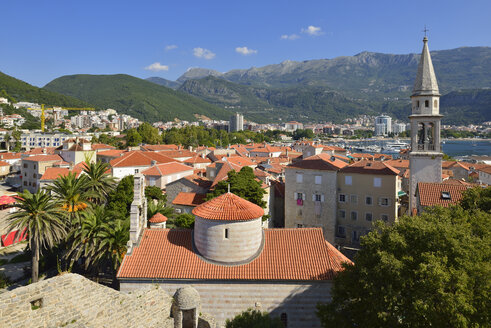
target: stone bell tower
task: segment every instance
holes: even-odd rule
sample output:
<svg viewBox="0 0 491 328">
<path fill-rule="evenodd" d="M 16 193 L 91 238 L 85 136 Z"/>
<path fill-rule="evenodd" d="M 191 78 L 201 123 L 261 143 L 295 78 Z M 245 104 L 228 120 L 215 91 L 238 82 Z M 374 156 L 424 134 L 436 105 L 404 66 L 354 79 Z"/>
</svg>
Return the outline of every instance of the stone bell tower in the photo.
<svg viewBox="0 0 491 328">
<path fill-rule="evenodd" d="M 421 55 L 416 78 L 411 98 L 412 106 L 412 111 L 409 117 L 411 126 L 411 152 L 409 153 L 410 167 L 410 214 L 416 207 L 416 200 L 415 193 L 418 182 L 442 182 L 442 156 L 440 138 L 441 120 L 442 116 L 439 112 L 439 107 L 440 95 L 436 78 L 434 71 L 428 46 L 428 40 L 426 35 L 423 40 L 424 45 Z"/>
</svg>

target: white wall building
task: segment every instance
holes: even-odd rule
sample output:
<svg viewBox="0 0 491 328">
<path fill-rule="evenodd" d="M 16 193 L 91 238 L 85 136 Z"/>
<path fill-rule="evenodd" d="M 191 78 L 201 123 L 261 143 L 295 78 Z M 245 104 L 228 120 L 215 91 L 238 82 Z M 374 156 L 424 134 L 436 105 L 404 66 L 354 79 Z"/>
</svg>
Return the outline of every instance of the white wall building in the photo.
<svg viewBox="0 0 491 328">
<path fill-rule="evenodd" d="M 385 136 L 392 132 L 392 120 L 390 116 L 384 115 L 380 115 L 382 116 L 377 116 L 375 119 L 375 135 L 384 136 Z"/>
</svg>

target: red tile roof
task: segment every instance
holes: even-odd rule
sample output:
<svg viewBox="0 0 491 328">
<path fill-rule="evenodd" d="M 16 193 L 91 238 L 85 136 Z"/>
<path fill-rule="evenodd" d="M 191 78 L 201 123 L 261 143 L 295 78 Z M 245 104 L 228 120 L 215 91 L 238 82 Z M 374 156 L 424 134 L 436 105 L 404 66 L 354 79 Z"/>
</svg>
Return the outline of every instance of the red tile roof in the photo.
<svg viewBox="0 0 491 328">
<path fill-rule="evenodd" d="M 162 163 L 177 162 L 177 161 L 169 157 L 165 156 L 160 153 L 156 152 L 144 151 L 131 151 L 125 153 L 120 157 L 114 159 L 110 161 L 111 167 L 122 167 L 145 166 L 150 166 L 154 160 L 158 163 Z"/>
<path fill-rule="evenodd" d="M 192 230 L 145 229 L 139 245 L 134 248 L 132 254 L 126 255 L 117 276 L 120 280 L 125 278 L 158 279 L 192 279 L 225 280 L 313 281 L 331 280 L 339 272 L 343 270 L 342 263 L 353 263 L 324 239 L 321 228 L 305 228 L 301 229 L 264 229 L 264 247 L 261 253 L 253 260 L 246 264 L 233 266 L 219 265 L 206 261 L 193 252 L 192 239 Z"/>
<path fill-rule="evenodd" d="M 202 177 L 195 174 L 193 174 L 185 177 L 183 178 L 202 188 L 207 189 L 211 187 L 212 183 L 212 181 L 208 180 L 207 179 Z"/>
<path fill-rule="evenodd" d="M 164 176 L 182 172 L 190 171 L 191 173 L 194 169 L 192 167 L 176 162 L 168 162 L 170 163 L 157 164 L 149 168 L 142 171 L 142 175 L 143 174 L 147 176 Z"/>
<path fill-rule="evenodd" d="M 459 203 L 463 197 L 463 192 L 472 186 L 468 186 L 459 184 L 439 183 L 429 183 L 419 182 L 417 187 L 419 195 L 419 199 L 421 206 L 434 206 L 438 205 L 443 207 L 447 207 L 451 205 L 454 205 Z M 445 192 L 450 194 L 450 199 L 445 199 L 441 194 Z"/>
<path fill-rule="evenodd" d="M 194 207 L 202 204 L 205 202 L 206 194 L 193 193 L 189 192 L 180 192 L 172 202 L 172 204 L 177 205 L 190 206 L 194 206 Z"/>
<path fill-rule="evenodd" d="M 142 151 L 143 150 L 150 151 L 162 151 L 175 150 L 179 149 L 177 145 L 169 144 L 170 145 L 164 144 L 166 145 L 145 145 L 141 146 Z"/>
<path fill-rule="evenodd" d="M 101 151 L 97 153 L 97 156 L 103 156 L 114 157 L 118 157 L 122 155 L 124 153 L 128 151 L 124 150 L 113 149 L 111 150 Z"/>
<path fill-rule="evenodd" d="M 395 159 L 391 160 L 387 160 L 383 162 L 395 168 L 400 169 L 404 169 L 409 168 L 409 160 Z"/>
<path fill-rule="evenodd" d="M 67 176 L 70 171 L 70 169 L 69 168 L 49 167 L 47 168 L 46 168 L 45 172 L 40 179 L 41 180 L 54 180 L 58 178 L 59 177 L 63 177 Z M 78 176 L 79 175 L 81 171 L 75 170 L 74 169 L 72 173 L 74 173 Z"/>
<path fill-rule="evenodd" d="M 63 161 L 62 157 L 58 155 L 35 155 L 37 156 L 32 156 L 23 158 L 23 160 L 28 161 L 44 162 L 47 161 Z"/>
<path fill-rule="evenodd" d="M 0 161 L 0 166 L 10 166 L 10 164 L 4 161 Z"/>
<path fill-rule="evenodd" d="M 92 144 L 91 146 L 92 150 L 108 149 L 109 150 L 115 149 L 115 147 L 110 145 L 100 143 L 98 144 Z"/>
<path fill-rule="evenodd" d="M 264 211 L 261 207 L 242 198 L 230 192 L 221 195 L 194 208 L 192 212 L 195 215 L 205 219 L 225 221 L 242 221 L 256 219 L 261 217 L 264 215 Z"/>
<path fill-rule="evenodd" d="M 196 153 L 188 150 L 167 150 L 169 151 L 161 152 L 159 153 L 161 154 L 171 158 L 177 158 L 192 157 L 196 155 Z"/>
<path fill-rule="evenodd" d="M 339 172 L 342 173 L 352 173 L 365 174 L 386 175 L 397 175 L 401 172 L 389 165 L 384 162 L 363 160 L 354 163 L 341 169 Z"/>
<path fill-rule="evenodd" d="M 207 158 L 204 158 L 197 154 L 192 157 L 183 161 L 184 163 L 193 164 L 211 163 L 211 160 Z"/>
<path fill-rule="evenodd" d="M 240 172 L 241 166 L 236 165 L 227 161 L 224 161 L 219 163 L 223 163 L 220 167 L 218 172 L 217 172 L 215 177 L 211 186 L 214 187 L 219 182 L 228 178 L 228 172 L 232 170 L 235 170 L 236 172 Z M 214 162 L 217 163 L 219 162 Z"/>
<path fill-rule="evenodd" d="M 252 166 L 257 164 L 253 162 L 248 158 L 240 156 L 232 156 L 230 157 L 224 157 L 223 160 L 233 164 L 237 165 L 241 167 L 248 166 Z"/>
<path fill-rule="evenodd" d="M 54 154 L 54 152 L 57 147 L 40 147 L 32 149 L 29 151 L 25 152 L 25 154 L 33 155 L 42 154 Z"/>
<path fill-rule="evenodd" d="M 156 214 L 152 216 L 149 220 L 150 223 L 160 223 L 165 222 L 167 221 L 167 217 L 160 213 L 156 213 Z"/>
<path fill-rule="evenodd" d="M 325 151 L 347 151 L 346 149 L 336 146 L 326 146 L 322 149 Z"/>
<path fill-rule="evenodd" d="M 305 169 L 324 170 L 338 170 L 348 165 L 347 163 L 329 155 L 324 153 L 322 153 L 317 155 L 311 156 L 302 160 L 289 165 L 288 167 L 293 168 Z"/>
<path fill-rule="evenodd" d="M 4 153 L 0 153 L 0 159 L 5 160 L 16 159 L 20 159 L 22 155 L 21 153 L 12 153 L 6 152 Z"/>
</svg>

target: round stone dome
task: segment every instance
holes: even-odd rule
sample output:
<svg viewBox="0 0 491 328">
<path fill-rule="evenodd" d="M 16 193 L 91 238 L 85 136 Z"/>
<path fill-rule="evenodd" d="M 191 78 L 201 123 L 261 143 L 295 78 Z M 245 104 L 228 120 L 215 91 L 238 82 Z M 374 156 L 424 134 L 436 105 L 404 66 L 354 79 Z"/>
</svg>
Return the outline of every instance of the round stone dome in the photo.
<svg viewBox="0 0 491 328">
<path fill-rule="evenodd" d="M 200 304 L 200 298 L 199 294 L 195 288 L 189 286 L 178 288 L 173 297 L 176 306 L 181 310 L 198 309 Z"/>
<path fill-rule="evenodd" d="M 160 213 L 156 213 L 156 214 L 152 216 L 149 220 L 150 223 L 162 223 L 167 221 L 167 217 L 163 215 Z"/>
<path fill-rule="evenodd" d="M 229 192 L 219 196 L 196 207 L 191 211 L 194 215 L 205 219 L 212 220 L 237 221 L 253 220 L 264 215 L 264 211 L 261 207 L 238 196 Z"/>
</svg>

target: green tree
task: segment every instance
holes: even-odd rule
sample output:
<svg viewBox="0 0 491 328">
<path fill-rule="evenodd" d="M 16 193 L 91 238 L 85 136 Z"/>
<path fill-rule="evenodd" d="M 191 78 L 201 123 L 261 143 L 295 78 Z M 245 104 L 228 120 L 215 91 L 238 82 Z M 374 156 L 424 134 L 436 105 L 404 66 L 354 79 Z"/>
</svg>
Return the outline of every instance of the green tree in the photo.
<svg viewBox="0 0 491 328">
<path fill-rule="evenodd" d="M 133 200 L 134 192 L 133 190 L 134 186 L 133 176 L 127 176 L 120 180 L 115 190 L 109 194 L 107 205 L 108 210 L 112 212 L 113 215 L 119 218 L 124 218 L 128 217 L 131 204 Z"/>
<path fill-rule="evenodd" d="M 48 190 L 54 198 L 61 202 L 63 208 L 67 213 L 71 225 L 80 225 L 81 221 L 80 214 L 87 208 L 90 201 L 95 195 L 89 192 L 88 191 L 89 180 L 84 174 L 79 177 L 74 173 L 69 172 L 66 176 L 61 176 L 54 180 L 52 184 L 46 187 L 46 190 Z"/>
<path fill-rule="evenodd" d="M 143 143 L 148 144 L 157 144 L 161 142 L 162 138 L 159 134 L 159 133 L 158 129 L 146 122 L 144 122 L 138 127 L 137 131 L 140 135 L 142 138 Z"/>
<path fill-rule="evenodd" d="M 65 215 L 60 203 L 52 199 L 51 195 L 44 191 L 39 191 L 32 195 L 27 189 L 23 193 L 19 193 L 15 207 L 19 210 L 8 216 L 9 230 L 16 229 L 20 231 L 27 227 L 27 233 L 29 241 L 29 248 L 32 253 L 32 282 L 37 282 L 39 274 L 39 259 L 43 249 L 54 247 L 57 243 L 65 238 L 66 234 L 66 227 L 64 219 Z"/>
<path fill-rule="evenodd" d="M 174 209 L 170 207 L 166 207 L 164 202 L 161 201 L 155 202 L 153 200 L 149 200 L 147 204 L 147 219 L 149 219 L 155 215 L 155 214 L 159 213 L 169 218 L 174 214 Z"/>
<path fill-rule="evenodd" d="M 98 204 L 105 203 L 109 194 L 114 188 L 116 186 L 116 182 L 115 178 L 111 176 L 108 172 L 110 168 L 109 163 L 104 163 L 99 161 L 100 162 L 86 164 L 84 168 L 84 173 L 87 178 L 87 182 L 86 189 L 90 194 L 94 196 L 93 201 Z"/>
<path fill-rule="evenodd" d="M 163 201 L 165 205 L 167 199 L 166 194 L 163 194 L 161 189 L 159 187 L 155 186 L 147 186 L 145 189 L 145 195 L 148 201 L 152 200 Z"/>
<path fill-rule="evenodd" d="M 142 142 L 142 138 L 141 136 L 136 129 L 135 130 L 134 128 L 127 131 L 126 136 L 127 145 L 132 147 L 133 146 L 137 146 L 141 144 Z"/>
<path fill-rule="evenodd" d="M 174 219 L 171 222 L 175 227 L 180 228 L 187 229 L 191 229 L 194 227 L 194 223 L 195 219 L 194 215 L 188 213 L 184 213 L 179 215 Z"/>
<path fill-rule="evenodd" d="M 451 208 L 435 207 L 416 217 L 402 217 L 399 222 L 391 226 L 379 222 L 374 230 L 362 239 L 362 248 L 355 257 L 355 265 L 346 265 L 344 270 L 335 277 L 331 303 L 318 306 L 318 314 L 324 327 L 487 327 L 491 321 L 490 301 L 491 283 L 491 214 L 480 209 L 469 211 L 458 206 Z"/>
<path fill-rule="evenodd" d="M 226 328 L 279 328 L 283 328 L 284 326 L 282 322 L 279 318 L 271 318 L 267 312 L 262 312 L 258 310 L 249 309 L 235 316 L 232 320 L 228 319 L 226 321 Z"/>
<path fill-rule="evenodd" d="M 299 140 L 304 138 L 307 139 L 312 139 L 314 136 L 314 134 L 312 130 L 310 129 L 304 129 L 306 130 L 300 129 L 298 129 L 293 132 L 293 139 L 295 140 Z"/>
<path fill-rule="evenodd" d="M 100 242 L 98 250 L 100 255 L 99 259 L 103 261 L 106 260 L 111 264 L 112 269 L 117 270 L 121 263 L 126 251 L 126 247 L 129 237 L 130 221 L 128 217 L 124 219 L 118 219 L 103 224 L 99 235 L 100 239 Z"/>
<path fill-rule="evenodd" d="M 257 181 L 252 168 L 245 166 L 238 172 L 232 170 L 228 172 L 228 180 L 220 181 L 212 192 L 208 193 L 206 199 L 209 200 L 228 192 L 229 184 L 230 186 L 230 191 L 238 196 L 247 200 L 263 208 L 266 208 L 266 203 L 263 199 L 263 195 L 266 193 L 262 186 L 261 182 Z"/>
<path fill-rule="evenodd" d="M 473 211 L 480 210 L 491 213 L 491 187 L 484 188 L 480 187 L 475 187 L 465 191 L 463 195 L 463 199 L 461 201 L 461 205 L 465 210 L 469 210 Z"/>
</svg>

